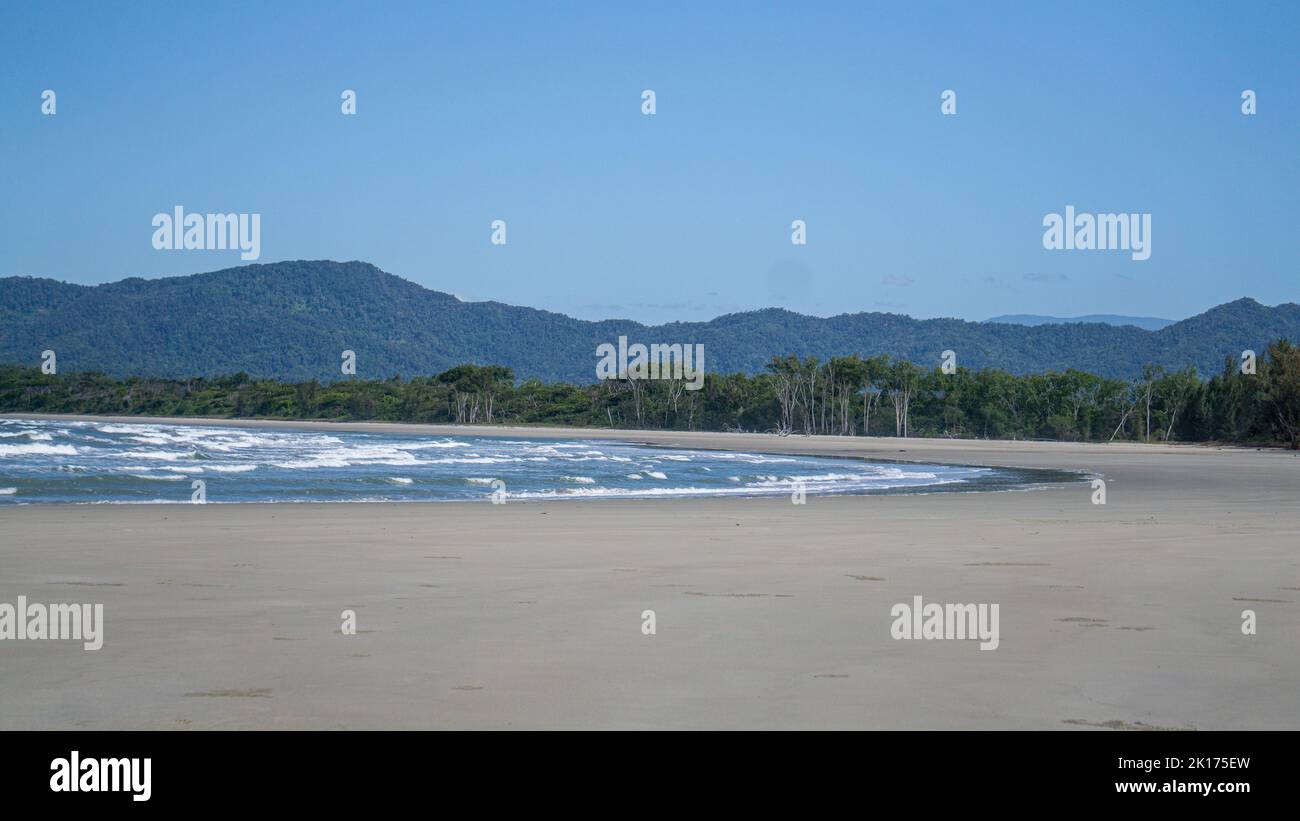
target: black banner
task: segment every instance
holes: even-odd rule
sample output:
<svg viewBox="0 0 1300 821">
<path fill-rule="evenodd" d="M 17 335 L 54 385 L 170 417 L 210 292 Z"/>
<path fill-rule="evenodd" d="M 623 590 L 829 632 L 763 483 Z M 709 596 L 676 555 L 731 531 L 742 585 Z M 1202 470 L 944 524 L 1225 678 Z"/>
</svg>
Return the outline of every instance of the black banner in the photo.
<svg viewBox="0 0 1300 821">
<path fill-rule="evenodd" d="M 6 733 L 0 761 L 6 797 L 49 807 L 113 807 L 131 812 L 184 807 L 220 808 L 268 805 L 333 809 L 382 805 L 394 799 L 428 800 L 431 796 L 482 796 L 544 805 L 581 795 L 630 790 L 648 805 L 734 807 L 764 804 L 776 796 L 821 802 L 840 796 L 865 809 L 894 798 L 993 807 L 1155 806 L 1196 802 L 1209 809 L 1233 809 L 1256 799 L 1287 801 L 1300 738 L 1294 733 L 1050 732 L 706 733 L 220 732 Z"/>
</svg>

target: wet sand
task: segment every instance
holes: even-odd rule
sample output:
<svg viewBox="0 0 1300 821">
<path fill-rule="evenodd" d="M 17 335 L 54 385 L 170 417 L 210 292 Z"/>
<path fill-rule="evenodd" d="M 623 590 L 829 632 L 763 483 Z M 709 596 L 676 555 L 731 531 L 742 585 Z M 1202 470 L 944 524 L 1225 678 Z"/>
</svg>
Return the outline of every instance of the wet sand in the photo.
<svg viewBox="0 0 1300 821">
<path fill-rule="evenodd" d="M 0 729 L 37 728 L 1167 728 L 1232 729 L 1300 728 L 1300 456 L 1289 452 L 1178 446 L 1109 445 L 396 425 L 244 422 L 253 425 L 413 433 L 606 438 L 680 446 L 1087 471 L 1105 477 L 1108 504 L 1095 506 L 1087 482 L 1021 492 L 789 499 L 608 500 L 489 503 L 274 505 L 49 505 L 0 508 L 0 601 L 104 603 L 104 648 L 90 653 L 73 641 L 0 641 Z M 918 595 L 931 602 L 1000 604 L 1000 647 L 982 652 L 975 641 L 895 641 L 889 608 Z M 341 611 L 356 611 L 357 635 L 341 635 Z M 1242 610 L 1256 612 L 1257 635 L 1242 635 Z M 644 610 L 655 610 L 656 635 L 642 635 Z"/>
</svg>

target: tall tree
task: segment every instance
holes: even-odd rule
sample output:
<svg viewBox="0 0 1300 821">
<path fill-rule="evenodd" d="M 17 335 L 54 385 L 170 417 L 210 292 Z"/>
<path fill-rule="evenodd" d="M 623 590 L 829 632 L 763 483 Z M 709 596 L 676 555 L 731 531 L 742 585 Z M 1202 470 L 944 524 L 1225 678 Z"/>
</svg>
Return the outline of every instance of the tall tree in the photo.
<svg viewBox="0 0 1300 821">
<path fill-rule="evenodd" d="M 1260 395 L 1271 414 L 1271 419 L 1276 429 L 1288 443 L 1291 449 L 1300 449 L 1300 349 L 1285 340 L 1279 340 L 1268 347 L 1268 362 L 1263 374 L 1263 389 Z"/>
</svg>

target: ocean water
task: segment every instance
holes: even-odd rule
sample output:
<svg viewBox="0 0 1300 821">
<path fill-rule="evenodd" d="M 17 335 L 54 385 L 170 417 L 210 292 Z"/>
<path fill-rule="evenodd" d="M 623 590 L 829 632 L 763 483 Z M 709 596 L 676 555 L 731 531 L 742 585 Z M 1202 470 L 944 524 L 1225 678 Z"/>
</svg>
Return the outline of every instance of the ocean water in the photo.
<svg viewBox="0 0 1300 821">
<path fill-rule="evenodd" d="M 260 502 L 324 502 L 489 501 L 495 491 L 504 500 L 789 495 L 801 485 L 808 496 L 831 494 L 868 494 L 1023 488 L 1064 477 L 1043 471 L 866 461 L 853 459 L 661 448 L 614 441 L 425 436 L 190 425 L 28 420 L 0 420 L 0 506 L 39 503 L 191 503 L 195 480 L 203 480 L 207 503 Z"/>
</svg>

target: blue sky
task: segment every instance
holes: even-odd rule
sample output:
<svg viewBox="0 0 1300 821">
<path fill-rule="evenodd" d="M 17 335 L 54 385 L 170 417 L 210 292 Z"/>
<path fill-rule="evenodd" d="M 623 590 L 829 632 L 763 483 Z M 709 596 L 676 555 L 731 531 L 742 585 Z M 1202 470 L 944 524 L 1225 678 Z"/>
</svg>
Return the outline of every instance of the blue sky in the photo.
<svg viewBox="0 0 1300 821">
<path fill-rule="evenodd" d="M 1269 304 L 1297 300 L 1300 169 L 1300 3 L 882 4 L 854 3 L 219 3 L 19 3 L 8 0 L 0 15 L 0 276 L 29 274 L 86 283 L 201 272 L 241 264 L 236 251 L 155 251 L 151 218 L 179 204 L 189 210 L 261 213 L 263 262 L 293 259 L 365 260 L 434 289 L 594 318 L 622 317 L 655 323 L 774 306 L 820 315 L 869 310 L 978 319 L 1002 313 L 1118 313 L 1181 318 L 1245 295 Z M 1152 258 L 1135 262 L 1127 252 L 1045 251 L 1042 218 L 1069 205 L 1086 212 L 1146 212 L 1152 214 Z M 343 89 L 357 90 L 357 116 L 339 112 Z M 790 244 L 793 219 L 807 221 L 808 245 Z M 42 90 L 57 91 L 57 115 L 40 114 Z M 507 220 L 507 245 L 488 241 L 494 219 Z M 1258 93 L 1258 114 L 1241 114 L 1242 89 Z M 957 91 L 957 115 L 939 113 L 944 89 Z M 641 114 L 641 90 L 656 91 L 657 114 Z"/>
</svg>

